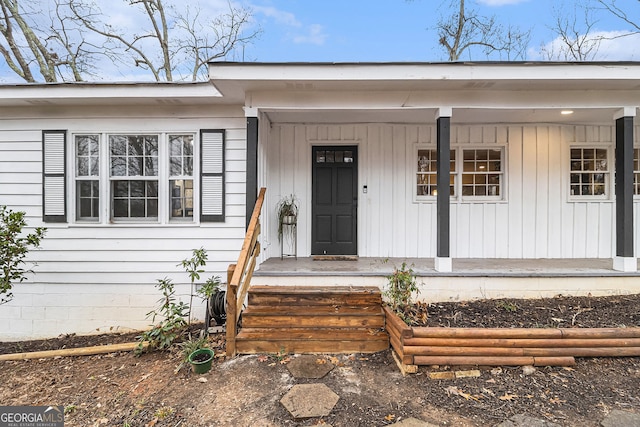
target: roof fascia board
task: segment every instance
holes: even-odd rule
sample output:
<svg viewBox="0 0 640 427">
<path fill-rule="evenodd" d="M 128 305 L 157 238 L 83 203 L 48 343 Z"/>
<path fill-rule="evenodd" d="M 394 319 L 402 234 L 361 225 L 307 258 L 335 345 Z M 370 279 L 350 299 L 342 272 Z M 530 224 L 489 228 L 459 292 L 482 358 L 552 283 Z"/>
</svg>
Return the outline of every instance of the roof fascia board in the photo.
<svg viewBox="0 0 640 427">
<path fill-rule="evenodd" d="M 189 99 L 216 98 L 222 98 L 221 94 L 210 83 L 186 84 L 169 84 L 165 83 L 147 84 L 135 84 L 126 83 L 122 84 L 64 84 L 8 85 L 0 85 L 0 99 L 5 106 L 9 100 L 19 101 L 32 100 L 46 100 L 50 101 L 61 100 L 76 100 L 80 101 L 118 98 L 125 100 Z"/>
<path fill-rule="evenodd" d="M 505 81 L 532 80 L 538 81 L 553 80 L 639 80 L 640 67 L 640 63 L 570 63 L 566 64 L 548 63 L 492 63 L 398 64 L 246 64 L 225 64 L 221 66 L 215 63 L 210 64 L 209 73 L 211 81 L 298 81 L 373 81 L 450 80 L 454 81 L 501 80 Z"/>
</svg>

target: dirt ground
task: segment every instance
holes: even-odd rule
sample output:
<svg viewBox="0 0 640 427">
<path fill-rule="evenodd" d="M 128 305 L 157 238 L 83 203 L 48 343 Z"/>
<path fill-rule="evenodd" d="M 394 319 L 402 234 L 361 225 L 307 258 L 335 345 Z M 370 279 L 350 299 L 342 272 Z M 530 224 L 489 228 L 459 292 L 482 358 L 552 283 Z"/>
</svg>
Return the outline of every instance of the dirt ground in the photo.
<svg viewBox="0 0 640 427">
<path fill-rule="evenodd" d="M 423 368 L 416 375 L 402 376 L 389 351 L 374 354 L 318 355 L 318 363 L 330 362 L 337 366 L 321 380 L 298 380 L 289 373 L 287 365 L 296 355 L 255 355 L 224 359 L 224 336 L 212 335 L 209 342 L 219 356 L 209 374 L 196 375 L 184 368 L 175 372 L 182 358 L 179 351 L 149 353 L 137 358 L 131 353 L 8 362 L 0 362 L 0 401 L 2 405 L 65 405 L 67 426 L 303 426 L 330 424 L 334 426 L 385 426 L 411 416 L 439 425 L 476 426 L 494 425 L 516 414 L 523 413 L 567 426 L 597 426 L 602 418 L 614 408 L 640 413 L 640 358 L 579 358 L 574 368 L 536 368 L 532 373 L 520 367 L 480 367 L 480 377 L 439 380 L 431 380 L 428 373 L 469 368 L 443 366 Z M 428 308 L 428 324 L 450 326 L 495 326 L 584 327 L 606 326 L 621 327 L 640 326 L 640 295 L 600 298 L 553 298 L 541 300 L 496 300 L 433 304 Z M 341 398 L 329 417 L 302 420 L 293 419 L 279 401 L 294 384 L 323 382 Z M 105 344 L 133 340 L 131 334 L 87 337 L 66 336 L 50 340 L 15 343 L 0 343 L 0 353 Z"/>
</svg>

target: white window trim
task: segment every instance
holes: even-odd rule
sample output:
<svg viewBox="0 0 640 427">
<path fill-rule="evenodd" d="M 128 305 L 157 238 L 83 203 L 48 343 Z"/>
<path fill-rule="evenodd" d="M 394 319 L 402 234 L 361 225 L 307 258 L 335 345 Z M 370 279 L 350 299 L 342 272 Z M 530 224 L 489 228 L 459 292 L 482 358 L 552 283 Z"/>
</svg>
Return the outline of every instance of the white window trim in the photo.
<svg viewBox="0 0 640 427">
<path fill-rule="evenodd" d="M 488 203 L 508 203 L 508 185 L 508 146 L 504 144 L 490 144 L 470 145 L 452 144 L 450 149 L 456 152 L 455 166 L 456 170 L 454 183 L 455 189 L 455 196 L 450 196 L 450 201 L 457 204 Z M 501 149 L 501 196 L 463 196 L 462 192 L 463 154 L 464 150 L 486 150 L 489 149 Z M 417 184 L 416 179 L 417 175 L 416 164 L 418 154 L 418 150 L 425 149 L 434 150 L 437 146 L 433 143 L 417 143 L 414 147 L 410 161 L 411 181 L 411 188 L 414 203 L 436 203 L 437 196 L 429 195 L 418 196 L 416 189 Z"/>
<path fill-rule="evenodd" d="M 197 196 L 200 191 L 200 167 L 199 163 L 200 151 L 199 130 L 177 130 L 157 132 L 140 131 L 133 129 L 125 130 L 95 131 L 70 130 L 67 145 L 71 154 L 67 156 L 68 178 L 67 186 L 68 190 L 67 208 L 70 215 L 70 223 L 77 226 L 116 225 L 154 226 L 161 225 L 181 226 L 185 227 L 199 225 L 200 200 Z M 153 219 L 147 218 L 123 218 L 113 219 L 112 213 L 110 185 L 111 187 L 109 139 L 109 135 L 157 135 L 159 143 L 158 151 L 159 155 L 158 166 L 158 217 Z M 194 144 L 193 185 L 194 189 L 193 210 L 193 219 L 178 218 L 171 219 L 169 205 L 169 148 L 168 139 L 170 135 L 192 135 Z M 75 139 L 76 135 L 98 135 L 100 147 L 99 189 L 100 193 L 98 221 L 77 218 L 76 203 L 76 170 L 75 166 L 76 154 Z"/>
<path fill-rule="evenodd" d="M 615 166 L 615 149 L 612 143 L 582 143 L 576 142 L 568 145 L 565 162 L 566 171 L 563 175 L 565 180 L 565 190 L 567 193 L 567 201 L 571 203 L 592 202 L 613 202 L 615 197 L 615 186 L 614 182 Z M 601 196 L 593 195 L 571 195 L 571 150 L 580 148 L 597 149 L 606 149 L 607 155 L 608 170 L 605 179 L 605 194 Z"/>
</svg>

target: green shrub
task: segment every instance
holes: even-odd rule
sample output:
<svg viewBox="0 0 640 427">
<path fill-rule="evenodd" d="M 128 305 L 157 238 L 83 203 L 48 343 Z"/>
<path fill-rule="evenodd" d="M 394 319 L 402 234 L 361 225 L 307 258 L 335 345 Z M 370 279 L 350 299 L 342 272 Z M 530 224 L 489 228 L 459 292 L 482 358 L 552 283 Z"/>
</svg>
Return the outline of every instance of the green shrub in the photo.
<svg viewBox="0 0 640 427">
<path fill-rule="evenodd" d="M 5 206 L 0 206 L 0 254 L 2 265 L 2 275 L 0 278 L 0 304 L 6 303 L 13 299 L 12 289 L 15 284 L 20 283 L 26 280 L 26 274 L 31 270 L 24 270 L 24 260 L 30 249 L 39 247 L 41 240 L 44 236 L 46 229 L 38 226 L 33 232 L 25 235 L 22 231 L 26 224 L 24 212 L 15 212 L 9 209 Z"/>
<path fill-rule="evenodd" d="M 388 297 L 392 310 L 399 314 L 406 322 L 404 316 L 405 309 L 411 302 L 413 293 L 418 291 L 416 280 L 416 277 L 412 268 L 407 266 L 406 262 L 403 262 L 400 268 L 394 267 L 393 273 L 386 278 L 388 282 L 384 294 Z"/>
<path fill-rule="evenodd" d="M 170 279 L 159 279 L 156 287 L 161 290 L 163 296 L 158 302 L 161 304 L 157 310 L 153 310 L 147 313 L 147 318 L 151 317 L 154 324 L 151 330 L 145 332 L 138 337 L 140 343 L 134 352 L 138 355 L 144 351 L 143 342 L 148 342 L 148 350 L 161 350 L 168 349 L 173 343 L 183 332 L 187 324 L 186 318 L 188 315 L 189 306 L 183 302 L 176 302 L 174 286 Z M 159 323 L 155 324 L 156 319 L 159 315 L 162 319 Z"/>
</svg>

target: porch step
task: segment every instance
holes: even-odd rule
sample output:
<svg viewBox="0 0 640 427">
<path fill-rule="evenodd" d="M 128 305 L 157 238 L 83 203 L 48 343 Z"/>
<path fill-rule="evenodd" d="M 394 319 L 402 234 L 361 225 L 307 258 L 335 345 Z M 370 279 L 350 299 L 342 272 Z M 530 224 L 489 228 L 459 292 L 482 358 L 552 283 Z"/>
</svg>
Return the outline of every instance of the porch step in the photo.
<svg viewBox="0 0 640 427">
<path fill-rule="evenodd" d="M 332 353 L 375 352 L 387 349 L 389 345 L 389 338 L 384 328 L 385 319 L 380 291 L 377 287 L 321 286 L 308 287 L 282 286 L 252 286 L 249 291 L 248 304 L 242 316 L 242 328 L 236 338 L 237 352 L 246 354 L 270 352 L 303 353 Z"/>
</svg>

